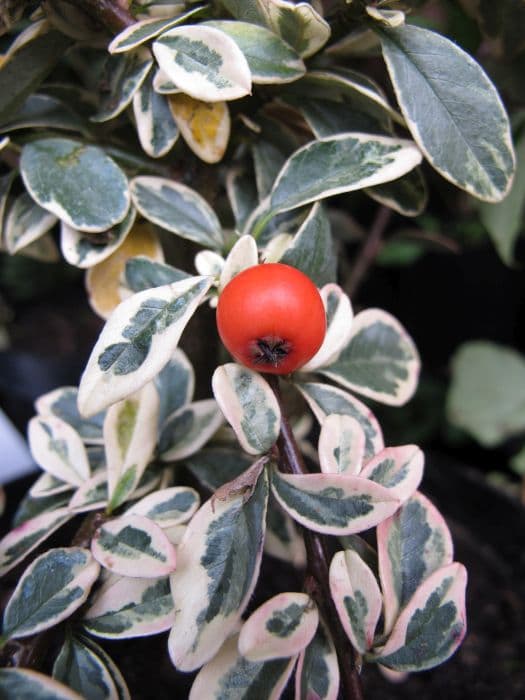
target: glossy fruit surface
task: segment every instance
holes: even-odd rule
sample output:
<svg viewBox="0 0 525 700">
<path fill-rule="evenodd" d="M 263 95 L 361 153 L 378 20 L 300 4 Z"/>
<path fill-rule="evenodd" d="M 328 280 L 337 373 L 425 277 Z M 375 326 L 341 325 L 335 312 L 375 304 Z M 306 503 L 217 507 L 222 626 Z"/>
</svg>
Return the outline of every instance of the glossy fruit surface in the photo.
<svg viewBox="0 0 525 700">
<path fill-rule="evenodd" d="M 287 374 L 301 367 L 316 353 L 323 341 L 326 331 L 326 315 L 321 297 L 315 285 L 305 274 L 293 267 L 278 263 L 267 263 L 248 268 L 233 278 L 225 287 L 219 298 L 217 309 L 217 325 L 222 342 L 237 361 L 257 371 L 276 374 Z"/>
</svg>

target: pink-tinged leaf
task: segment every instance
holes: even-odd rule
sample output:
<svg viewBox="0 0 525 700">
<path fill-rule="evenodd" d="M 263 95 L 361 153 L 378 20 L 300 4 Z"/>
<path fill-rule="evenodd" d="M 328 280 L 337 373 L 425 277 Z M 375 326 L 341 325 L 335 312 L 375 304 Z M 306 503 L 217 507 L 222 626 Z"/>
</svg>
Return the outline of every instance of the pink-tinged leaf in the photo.
<svg viewBox="0 0 525 700">
<path fill-rule="evenodd" d="M 332 413 L 351 416 L 356 419 L 361 425 L 365 433 L 365 459 L 369 459 L 384 448 L 383 436 L 378 421 L 367 406 L 344 390 L 322 383 L 307 382 L 297 385 L 320 424 Z"/>
<path fill-rule="evenodd" d="M 330 566 L 329 579 L 331 594 L 337 610 L 341 623 L 353 646 L 362 654 L 372 647 L 375 631 L 382 610 L 382 595 L 374 574 L 357 553 L 351 550 L 337 552 L 334 556 Z"/>
<path fill-rule="evenodd" d="M 413 341 L 401 324 L 393 316 L 379 309 L 366 309 L 354 318 L 350 340 L 335 360 L 328 366 L 322 367 L 322 373 L 334 381 L 350 389 L 382 403 L 390 405 L 403 405 L 411 398 L 416 389 L 420 368 L 420 359 Z"/>
<path fill-rule="evenodd" d="M 97 530 L 92 541 L 91 548 L 94 556 L 101 565 L 113 572 L 122 576 L 156 578 L 168 575 L 175 569 L 176 561 L 175 549 L 159 526 L 147 518 L 137 515 L 125 515 L 105 523 Z"/>
<path fill-rule="evenodd" d="M 263 698 L 267 700 L 279 700 L 293 670 L 297 657 L 277 659 L 265 662 L 251 662 L 241 656 L 238 651 L 238 636 L 232 636 L 223 645 L 215 656 L 200 671 L 197 675 L 190 691 L 189 700 L 225 700 L 225 698 Z"/>
<path fill-rule="evenodd" d="M 43 498 L 71 491 L 74 487 L 70 484 L 58 479 L 52 475 L 46 472 L 44 472 L 34 483 L 29 491 L 30 498 Z"/>
<path fill-rule="evenodd" d="M 238 648 L 241 655 L 252 662 L 261 662 L 279 658 L 294 656 L 300 652 L 310 643 L 317 629 L 319 618 L 317 607 L 311 598 L 304 593 L 290 593 L 278 594 L 267 601 L 251 614 L 241 629 L 238 642 Z"/>
<path fill-rule="evenodd" d="M 133 395 L 113 405 L 108 409 L 104 423 L 104 435 L 107 467 L 109 498 L 109 511 L 113 510 L 130 498 L 138 484 L 153 454 L 157 440 L 157 430 L 159 410 L 159 396 L 152 381 Z"/>
<path fill-rule="evenodd" d="M 424 455 L 420 448 L 415 445 L 407 445 L 403 446 L 386 448 L 372 458 L 364 467 L 360 475 L 384 486 L 392 491 L 399 499 L 402 504 L 415 493 L 423 477 Z"/>
<path fill-rule="evenodd" d="M 160 490 L 148 495 L 136 503 L 127 510 L 127 514 L 136 514 L 144 516 L 154 521 L 164 529 L 178 525 L 189 520 L 199 506 L 200 500 L 199 494 L 192 488 L 179 486 Z"/>
<path fill-rule="evenodd" d="M 220 497 L 213 497 L 200 508 L 191 520 L 178 551 L 178 569 L 171 577 L 171 589 L 177 612 L 168 643 L 168 649 L 174 666 L 184 671 L 194 670 L 211 659 L 235 628 L 251 596 L 258 577 L 262 554 L 268 494 L 267 471 L 262 471 L 251 493 L 242 488 Z"/>
<path fill-rule="evenodd" d="M 80 486 L 90 475 L 90 468 L 85 448 L 79 435 L 68 423 L 52 415 L 42 417 L 36 416 L 29 421 L 28 432 L 28 439 L 31 452 L 35 460 L 44 470 L 60 480 L 74 486 Z"/>
<path fill-rule="evenodd" d="M 320 292 L 325 307 L 327 318 L 327 331 L 321 347 L 313 358 L 302 367 L 300 371 L 314 371 L 333 362 L 349 341 L 352 327 L 353 312 L 350 300 L 341 288 L 332 282 L 324 286 Z"/>
<path fill-rule="evenodd" d="M 299 656 L 295 677 L 295 700 L 337 700 L 339 692 L 340 674 L 336 650 L 328 629 L 321 617 L 315 636 L 307 647 Z"/>
<path fill-rule="evenodd" d="M 426 497 L 417 492 L 391 517 L 380 523 L 377 529 L 377 544 L 380 580 L 384 598 L 384 632 L 389 633 L 399 612 L 426 578 L 438 569 L 451 563 L 453 559 L 453 545 L 451 535 L 443 517 Z"/>
<path fill-rule="evenodd" d="M 175 608 L 170 589 L 169 581 L 166 577 L 157 579 L 145 578 L 111 577 L 95 594 L 84 616 L 83 624 L 90 633 L 99 637 L 124 639 L 152 635 L 169 630 L 174 620 Z"/>
<path fill-rule="evenodd" d="M 107 505 L 107 475 L 106 470 L 100 470 L 83 484 L 75 493 L 69 502 L 68 508 L 75 513 L 82 513 L 105 508 Z"/>
<path fill-rule="evenodd" d="M 38 397 L 35 403 L 35 409 L 40 416 L 44 417 L 50 414 L 54 415 L 70 424 L 79 434 L 84 443 L 91 444 L 103 444 L 102 432 L 103 414 L 98 414 L 89 419 L 85 419 L 81 417 L 78 411 L 77 402 L 78 391 L 77 387 L 68 386 L 58 388 Z"/>
<path fill-rule="evenodd" d="M 393 514 L 399 506 L 399 501 L 391 491 L 380 485 L 359 476 L 345 476 L 329 474 L 316 474 L 294 475 L 284 474 L 273 468 L 272 475 L 272 491 L 278 501 L 293 519 L 309 529 L 326 534 L 339 535 L 355 534 L 373 527 Z"/>
<path fill-rule="evenodd" d="M 3 636 L 7 638 L 17 638 L 29 636 L 53 626 L 67 618 L 85 602 L 92 586 L 98 577 L 100 568 L 89 550 L 77 547 L 70 547 L 49 550 L 35 559 L 23 574 L 4 611 L 3 628 Z"/>
<path fill-rule="evenodd" d="M 384 677 L 391 683 L 395 684 L 402 683 L 411 675 L 407 672 L 396 671 L 380 664 L 377 664 L 379 670 Z"/>
<path fill-rule="evenodd" d="M 40 514 L 22 523 L 0 540 L 0 576 L 4 575 L 21 561 L 43 541 L 75 515 L 64 507 Z"/>
<path fill-rule="evenodd" d="M 358 475 L 361 470 L 365 451 L 365 434 L 361 425 L 356 419 L 347 415 L 329 414 L 323 422 L 321 428 L 318 447 L 321 470 L 328 474 Z"/>
<path fill-rule="evenodd" d="M 420 671 L 432 668 L 442 663 L 452 655 L 461 643 L 466 633 L 465 594 L 467 575 L 465 568 L 461 564 L 454 562 L 435 571 L 416 591 L 400 614 L 385 645 L 377 651 L 374 660 L 389 668 L 399 671 Z"/>
<path fill-rule="evenodd" d="M 5 698 L 46 698 L 49 700 L 85 700 L 82 696 L 70 689 L 70 688 L 42 673 L 23 668 L 2 668 L 0 671 L 0 686 L 2 689 L 2 693 Z"/>
</svg>

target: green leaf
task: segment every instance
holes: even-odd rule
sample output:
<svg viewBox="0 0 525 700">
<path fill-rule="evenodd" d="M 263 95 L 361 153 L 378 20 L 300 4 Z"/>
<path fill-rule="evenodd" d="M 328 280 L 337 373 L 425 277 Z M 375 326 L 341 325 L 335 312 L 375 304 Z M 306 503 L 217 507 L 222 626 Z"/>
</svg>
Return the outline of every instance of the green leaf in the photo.
<svg viewBox="0 0 525 700">
<path fill-rule="evenodd" d="M 136 391 L 153 378 L 169 360 L 187 323 L 208 291 L 212 280 L 202 277 L 194 277 L 182 281 L 138 293 L 120 304 L 115 310 L 103 330 L 93 350 L 80 383 L 78 398 L 81 415 L 90 416 Z"/>
<path fill-rule="evenodd" d="M 134 95 L 143 83 L 153 64 L 153 60 L 147 52 L 137 51 L 115 56 L 108 56 L 104 70 L 104 83 L 107 87 L 102 96 L 97 113 L 89 118 L 93 122 L 103 122 L 108 121 L 119 115 L 130 103 Z"/>
<path fill-rule="evenodd" d="M 179 409 L 164 422 L 159 440 L 159 447 L 160 459 L 165 462 L 179 461 L 196 452 L 203 447 L 219 428 L 223 421 L 222 414 L 214 398 L 195 402 Z"/>
<path fill-rule="evenodd" d="M 212 700 L 223 700 L 230 698 L 264 698 L 268 700 L 277 700 L 281 697 L 294 668 L 296 657 L 272 660 L 267 662 L 251 662 L 241 656 L 238 650 L 238 639 L 235 634 L 226 641 L 211 661 L 204 665 L 197 675 L 190 691 L 189 700 L 198 700 L 203 697 Z"/>
<path fill-rule="evenodd" d="M 492 240 L 501 259 L 509 266 L 514 263 L 514 247 L 517 238 L 524 226 L 525 200 L 525 133 L 516 144 L 516 154 L 517 164 L 515 176 L 510 191 L 502 202 L 495 204 L 482 202 L 479 206 L 480 217 Z"/>
<path fill-rule="evenodd" d="M 41 673 L 27 669 L 17 668 L 2 668 L 0 671 L 0 686 L 2 690 L 2 695 L 5 700 L 15 699 L 18 700 L 84 700 L 82 696 L 60 683 Z"/>
<path fill-rule="evenodd" d="M 146 154 L 153 158 L 159 158 L 167 154 L 175 144 L 179 136 L 179 130 L 172 116 L 167 99 L 162 95 L 158 94 L 153 88 L 153 78 L 148 76 L 133 97 L 133 110 L 135 118 L 137 131 L 141 145 Z"/>
<path fill-rule="evenodd" d="M 57 220 L 56 216 L 39 206 L 27 192 L 22 192 L 15 200 L 7 214 L 4 230 L 4 239 L 6 247 L 9 253 L 13 254 L 30 244 L 42 236 L 53 227 Z"/>
<path fill-rule="evenodd" d="M 380 580 L 384 598 L 384 631 L 389 634 L 398 615 L 421 584 L 440 567 L 450 564 L 453 558 L 453 545 L 451 535 L 443 517 L 427 498 L 416 492 L 396 513 L 377 527 L 377 544 Z"/>
<path fill-rule="evenodd" d="M 103 660 L 89 647 L 84 644 L 81 639 L 68 634 L 56 659 L 53 668 L 53 677 L 76 691 L 83 697 L 87 697 L 91 700 L 118 700 L 119 696 L 112 677 Z"/>
<path fill-rule="evenodd" d="M 434 168 L 446 179 L 484 201 L 500 201 L 510 189 L 515 165 L 508 118 L 495 88 L 477 62 L 452 41 L 431 31 L 410 24 L 392 29 L 378 29 L 384 56 L 403 115 L 414 138 Z"/>
<path fill-rule="evenodd" d="M 365 134 L 354 133 L 350 134 L 345 133 L 313 141 L 297 150 L 284 165 L 275 183 L 271 196 L 271 210 L 273 214 L 295 208 L 308 203 L 338 194 L 361 189 L 397 179 L 414 168 L 421 160 L 421 153 L 411 141 L 390 137 L 372 136 Z"/>
<path fill-rule="evenodd" d="M 178 548 L 178 568 L 171 578 L 171 588 L 177 612 L 168 643 L 171 660 L 178 669 L 185 671 L 196 669 L 212 657 L 236 626 L 251 597 L 259 573 L 264 535 L 264 525 L 268 495 L 267 473 L 263 470 L 251 495 L 235 493 L 208 501 L 194 515 Z"/>
<path fill-rule="evenodd" d="M 134 578 L 156 578 L 168 575 L 175 569 L 176 556 L 174 548 L 161 528 L 151 520 L 143 516 L 126 514 L 107 522 L 98 529 L 91 543 L 92 554 L 102 566 L 119 575 Z"/>
<path fill-rule="evenodd" d="M 23 574 L 4 611 L 3 635 L 9 638 L 18 638 L 32 635 L 55 625 L 68 617 L 83 604 L 89 593 L 91 587 L 98 577 L 100 568 L 87 549 L 76 547 L 70 547 L 49 550 L 34 560 Z"/>
<path fill-rule="evenodd" d="M 123 220 L 128 210 L 130 201 L 127 179 L 121 169 L 99 147 L 86 145 L 81 142 L 63 138 L 45 138 L 32 141 L 24 146 L 20 162 L 21 172 L 26 188 L 32 197 L 38 204 L 76 229 L 88 232 L 97 232 L 104 231 Z"/>
<path fill-rule="evenodd" d="M 238 46 L 247 60 L 253 82 L 257 84 L 274 84 L 287 83 L 301 78 L 307 69 L 299 56 L 285 41 L 268 29 L 246 22 L 220 20 L 204 22 L 204 26 L 212 27 L 221 31 L 230 37 Z"/>
<path fill-rule="evenodd" d="M 193 396 L 195 385 L 195 374 L 192 365 L 184 352 L 178 347 L 173 354 L 169 361 L 155 379 L 155 384 L 159 397 L 160 408 L 159 409 L 159 429 L 163 426 L 167 418 L 190 402 Z"/>
<path fill-rule="evenodd" d="M 303 569 L 306 565 L 306 553 L 303 538 L 295 523 L 281 507 L 272 495 L 270 495 L 267 514 L 265 542 L 265 553 L 271 556 L 293 565 L 299 569 Z"/>
<path fill-rule="evenodd" d="M 246 455 L 237 449 L 222 447 L 214 447 L 212 448 L 206 448 L 191 456 L 185 459 L 184 464 L 198 481 L 200 481 L 204 487 L 213 492 L 222 485 L 234 479 L 247 470 L 251 463 L 251 459 Z"/>
<path fill-rule="evenodd" d="M 175 605 L 172 597 L 168 578 L 153 579 L 121 577 L 112 576 L 97 592 L 92 599 L 83 619 L 83 624 L 90 634 L 100 637 L 112 639 L 124 639 L 151 635 L 166 631 L 172 626 L 175 613 Z"/>
<path fill-rule="evenodd" d="M 239 653 L 247 660 L 253 662 L 262 662 L 284 657 L 292 657 L 299 653 L 310 643 L 318 626 L 319 616 L 317 608 L 313 600 L 305 593 L 289 593 L 276 594 L 253 612 L 245 622 L 241 629 L 238 642 Z"/>
<path fill-rule="evenodd" d="M 155 287 L 162 286 L 183 280 L 192 277 L 188 273 L 166 264 L 155 261 L 145 256 L 137 256 L 127 260 L 125 266 L 123 276 L 125 285 L 131 292 L 140 292 Z"/>
<path fill-rule="evenodd" d="M 256 191 L 255 184 L 252 179 L 248 174 L 246 170 L 239 168 L 234 168 L 227 173 L 226 180 L 226 190 L 232 211 L 235 218 L 236 229 L 242 231 L 251 213 L 257 206 L 258 196 Z"/>
<path fill-rule="evenodd" d="M 328 217 L 325 210 L 320 203 L 316 203 L 311 209 L 309 214 L 294 237 L 290 246 L 279 261 L 297 268 L 304 272 L 319 287 L 331 282 L 335 282 L 336 276 L 337 261 Z"/>
<path fill-rule="evenodd" d="M 35 407 L 38 414 L 44 417 L 50 414 L 54 415 L 69 424 L 80 436 L 83 442 L 90 444 L 103 444 L 102 429 L 104 417 L 103 413 L 97 414 L 88 419 L 83 418 L 79 413 L 77 404 L 78 392 L 77 387 L 71 387 L 67 386 L 58 388 L 38 397 L 35 403 Z"/>
<path fill-rule="evenodd" d="M 523 432 L 525 425 L 525 358 L 511 348 L 484 341 L 474 341 L 462 345 L 456 352 L 452 360 L 452 380 L 447 399 L 447 417 L 452 424 L 466 431 L 485 447 L 494 447 L 513 435 Z"/>
<path fill-rule="evenodd" d="M 340 677 L 339 666 L 335 647 L 325 623 L 321 620 L 313 639 L 308 646 L 299 656 L 295 677 L 296 700 L 309 700 L 314 698 L 320 700 L 335 700 L 338 696 Z"/>
<path fill-rule="evenodd" d="M 351 416 L 360 423 L 365 433 L 365 459 L 369 459 L 378 452 L 384 448 L 382 432 L 377 420 L 368 407 L 343 390 L 321 383 L 308 382 L 297 385 L 306 400 L 320 423 L 324 421 L 326 417 L 332 413 Z"/>
<path fill-rule="evenodd" d="M 21 129 L 34 128 L 45 128 L 75 131 L 85 135 L 89 133 L 88 125 L 71 107 L 61 100 L 51 95 L 35 93 L 29 96 L 9 120 L 0 124 L 0 133 Z"/>
<path fill-rule="evenodd" d="M 317 473 L 296 475 L 284 474 L 275 469 L 272 473 L 272 492 L 280 504 L 292 518 L 308 529 L 325 534 L 338 535 L 356 534 L 377 525 L 392 514 L 399 506 L 399 500 L 385 487 L 357 476 L 347 475 L 343 478 L 339 475 Z"/>
<path fill-rule="evenodd" d="M 20 522 L 15 522 L 15 529 L 6 534 L 0 541 L 0 576 L 4 575 L 21 561 L 40 544 L 64 524 L 74 516 L 66 508 L 57 506 L 51 500 L 50 512 L 42 512 L 28 513 L 29 517 Z M 45 508 L 47 499 L 36 499 L 36 501 L 42 500 Z"/>
<path fill-rule="evenodd" d="M 235 363 L 229 363 L 216 368 L 212 378 L 212 386 L 215 397 L 224 415 L 232 427 L 244 451 L 254 455 L 266 453 L 275 443 L 280 432 L 281 416 L 278 402 L 270 387 L 260 374 Z"/>
<path fill-rule="evenodd" d="M 215 213 L 200 194 L 182 184 L 163 178 L 151 176 L 138 176 L 131 181 L 130 188 L 134 204 L 144 217 L 171 232 L 205 246 L 217 249 L 221 249 L 223 242 L 220 224 Z"/>
<path fill-rule="evenodd" d="M 380 402 L 390 405 L 402 405 L 411 398 L 416 388 L 420 369 L 420 360 L 413 341 L 398 321 L 388 313 L 378 309 L 369 309 L 360 313 L 354 318 L 349 342 L 333 363 L 319 369 L 324 375 L 348 388 Z"/>
<path fill-rule="evenodd" d="M 401 671 L 420 671 L 432 668 L 448 659 L 461 643 L 466 632 L 465 609 L 465 590 L 467 578 L 466 570 L 461 564 L 452 563 L 437 570 L 418 588 L 397 619 L 391 634 L 384 647 L 379 650 L 373 660 L 394 670 Z"/>
<path fill-rule="evenodd" d="M 193 98 L 212 102 L 237 99 L 251 93 L 251 74 L 246 58 L 235 42 L 225 34 L 217 29 L 201 25 L 188 25 L 183 27 L 177 27 L 162 34 L 153 45 L 153 52 L 160 67 L 175 85 Z"/>
<path fill-rule="evenodd" d="M 403 216 L 415 217 L 422 213 L 426 207 L 428 199 L 428 192 L 425 179 L 420 168 L 416 168 L 399 179 L 378 186 L 366 189 L 366 194 L 375 200 L 392 209 Z"/>
<path fill-rule="evenodd" d="M 0 123 L 4 123 L 11 118 L 21 106 L 30 93 L 34 92 L 60 60 L 63 54 L 73 41 L 58 31 L 53 30 L 40 36 L 22 46 L 2 67 L 0 71 L 0 93 L 2 97 L 2 104 L 0 108 Z"/>
</svg>

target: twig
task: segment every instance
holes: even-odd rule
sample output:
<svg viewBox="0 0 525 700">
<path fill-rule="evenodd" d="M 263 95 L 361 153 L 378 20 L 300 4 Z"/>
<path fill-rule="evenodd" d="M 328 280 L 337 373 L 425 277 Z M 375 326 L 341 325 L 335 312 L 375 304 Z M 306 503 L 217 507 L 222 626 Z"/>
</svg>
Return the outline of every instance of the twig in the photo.
<svg viewBox="0 0 525 700">
<path fill-rule="evenodd" d="M 357 291 L 367 274 L 370 268 L 381 249 L 382 238 L 392 216 L 392 210 L 382 205 L 378 210 L 368 234 L 358 254 L 357 258 L 351 271 L 349 282 L 345 286 L 345 290 L 351 298 L 356 295 Z"/>
<path fill-rule="evenodd" d="M 129 11 L 116 0 L 67 0 L 69 3 L 81 8 L 94 19 L 108 28 L 112 32 L 118 33 L 127 27 L 133 24 L 137 21 Z"/>
<path fill-rule="evenodd" d="M 315 599 L 330 630 L 336 649 L 341 676 L 341 685 L 340 696 L 346 700 L 363 700 L 362 684 L 356 664 L 356 654 L 342 626 L 330 592 L 329 581 L 329 569 L 326 538 L 305 528 L 302 528 L 307 558 L 307 573 L 308 589 Z M 281 396 L 278 377 L 269 376 L 268 380 L 278 400 L 281 410 L 281 429 L 277 444 L 279 452 L 279 465 L 284 472 L 294 474 L 304 474 L 308 473 L 285 412 Z"/>
</svg>

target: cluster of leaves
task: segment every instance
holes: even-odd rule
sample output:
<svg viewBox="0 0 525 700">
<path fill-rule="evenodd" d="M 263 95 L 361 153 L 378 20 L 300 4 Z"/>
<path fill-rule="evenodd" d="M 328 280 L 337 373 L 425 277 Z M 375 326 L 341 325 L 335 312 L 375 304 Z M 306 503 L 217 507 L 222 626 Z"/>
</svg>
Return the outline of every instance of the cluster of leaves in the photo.
<svg viewBox="0 0 525 700">
<path fill-rule="evenodd" d="M 393 406 L 406 402 L 415 391 L 420 363 L 414 344 L 397 320 L 375 308 L 354 315 L 349 298 L 336 283 L 336 256 L 327 198 L 357 190 L 404 216 L 416 216 L 426 207 L 426 184 L 419 166 L 423 158 L 443 177 L 487 203 L 501 200 L 511 187 L 515 161 L 508 120 L 497 92 L 479 65 L 449 39 L 406 22 L 402 9 L 337 1 L 324 16 L 322 3 L 281 0 L 133 3 L 137 22 L 116 3 L 80 2 L 49 0 L 37 8 L 6 50 L 0 72 L 2 153 L 10 169 L 0 179 L 2 243 L 6 250 L 52 260 L 58 253 L 53 233 L 57 225 L 63 258 L 86 272 L 92 307 L 107 320 L 78 388 L 64 387 L 39 399 L 29 430 L 30 449 L 44 471 L 20 507 L 13 530 L 0 543 L 0 573 L 7 573 L 70 519 L 89 513 L 72 545 L 46 550 L 25 568 L 4 612 L 2 642 L 34 635 L 67 620 L 65 639 L 50 679 L 31 670 L 1 669 L 0 680 L 15 698 L 45 685 L 50 697 L 101 697 L 127 697 L 126 685 L 114 663 L 92 638 L 128 638 L 169 631 L 168 650 L 175 667 L 184 671 L 199 669 L 190 697 L 278 697 L 295 668 L 297 697 L 337 698 L 345 656 L 336 632 L 360 655 L 394 672 L 419 671 L 439 664 L 453 653 L 465 634 L 465 568 L 454 562 L 449 530 L 434 506 L 417 491 L 423 473 L 423 453 L 414 445 L 385 447 L 378 420 L 350 391 Z M 287 382 L 284 393 L 300 392 L 321 426 L 317 451 L 307 439 L 310 412 L 295 429 L 315 471 L 295 474 L 282 441 L 297 455 L 277 388 L 255 373 L 234 363 L 219 365 L 212 378 L 215 399 L 193 401 L 194 370 L 177 345 L 186 325 L 203 303 L 215 304 L 222 288 L 239 272 L 262 261 L 281 261 L 303 270 L 321 289 L 328 325 L 325 341 L 315 357 Z M 313 572 L 302 539 L 332 537 L 326 579 L 313 590 L 280 593 L 242 620 L 259 576 L 263 550 Z M 401 114 L 368 76 L 347 67 L 365 44 L 381 48 Z M 194 274 L 165 262 L 161 239 L 172 234 L 198 245 Z M 214 494 L 201 505 L 198 493 L 178 480 L 183 465 Z M 96 21 L 122 22 L 121 33 L 102 41 Z"/>
</svg>

